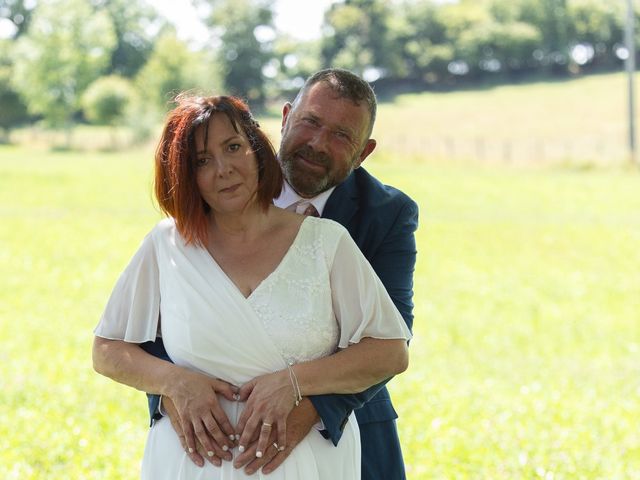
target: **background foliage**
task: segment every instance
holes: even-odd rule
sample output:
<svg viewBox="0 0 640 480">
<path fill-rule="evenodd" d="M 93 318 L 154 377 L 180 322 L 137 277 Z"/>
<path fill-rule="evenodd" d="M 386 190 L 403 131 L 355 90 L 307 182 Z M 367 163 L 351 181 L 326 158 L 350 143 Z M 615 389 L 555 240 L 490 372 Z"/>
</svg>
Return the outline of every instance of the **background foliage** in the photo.
<svg viewBox="0 0 640 480">
<path fill-rule="evenodd" d="M 0 86 L 0 126 L 7 131 L 26 120 L 16 101 L 29 111 L 31 123 L 42 119 L 55 128 L 70 128 L 73 124 L 92 120 L 79 102 L 88 86 L 100 76 L 117 75 L 133 82 L 143 103 L 136 112 L 145 111 L 158 121 L 176 91 L 189 90 L 223 91 L 246 97 L 254 109 L 261 109 L 274 99 L 290 95 L 311 72 L 322 67 L 337 66 L 353 70 L 372 82 L 381 95 L 392 95 L 402 92 L 459 88 L 473 84 L 520 81 L 534 76 L 559 77 L 620 69 L 626 54 L 623 39 L 625 12 L 624 1 L 574 0 L 461 0 L 450 2 L 423 0 L 346 0 L 331 4 L 325 12 L 321 38 L 310 41 L 293 40 L 274 28 L 272 2 L 265 0 L 220 1 L 194 0 L 209 36 L 198 44 L 186 44 L 176 37 L 173 27 L 143 0 L 0 0 L 0 18 L 7 33 L 2 41 L 9 54 L 0 55 L 1 76 L 10 80 Z"/>
</svg>

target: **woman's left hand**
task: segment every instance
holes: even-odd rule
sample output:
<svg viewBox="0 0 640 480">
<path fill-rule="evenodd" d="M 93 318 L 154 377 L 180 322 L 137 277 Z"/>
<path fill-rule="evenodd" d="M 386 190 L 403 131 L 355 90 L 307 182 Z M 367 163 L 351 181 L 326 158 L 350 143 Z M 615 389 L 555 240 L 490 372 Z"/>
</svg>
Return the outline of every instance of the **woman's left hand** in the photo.
<svg viewBox="0 0 640 480">
<path fill-rule="evenodd" d="M 243 385 L 239 392 L 239 401 L 247 401 L 235 430 L 242 433 L 238 445 L 245 447 L 253 440 L 259 430 L 259 435 L 256 456 L 260 458 L 269 445 L 269 438 L 274 428 L 277 432 L 277 447 L 282 450 L 286 445 L 286 419 L 294 406 L 296 397 L 287 369 L 258 377 Z"/>
</svg>

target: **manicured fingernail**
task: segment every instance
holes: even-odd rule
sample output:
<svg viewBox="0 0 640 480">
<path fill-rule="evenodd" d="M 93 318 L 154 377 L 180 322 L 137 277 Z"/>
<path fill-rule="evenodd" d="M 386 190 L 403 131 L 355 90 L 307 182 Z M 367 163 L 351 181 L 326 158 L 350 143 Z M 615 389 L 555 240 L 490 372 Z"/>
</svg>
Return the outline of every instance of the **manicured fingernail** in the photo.
<svg viewBox="0 0 640 480">
<path fill-rule="evenodd" d="M 212 451 L 208 451 L 207 454 L 209 457 L 213 457 L 214 456 L 214 452 Z"/>
<path fill-rule="evenodd" d="M 238 448 L 239 452 L 242 453 L 245 451 L 245 447 L 241 445 Z"/>
<path fill-rule="evenodd" d="M 229 447 L 227 445 L 223 445 L 222 449 L 224 450 L 222 451 L 226 451 L 224 452 L 228 451 Z"/>
<path fill-rule="evenodd" d="M 262 458 L 263 454 L 261 451 L 257 451 L 255 455 L 258 458 Z"/>
<path fill-rule="evenodd" d="M 280 446 L 279 448 L 278 446 L 278 451 L 282 452 L 283 450 L 284 452 L 285 448 L 284 446 Z"/>
</svg>

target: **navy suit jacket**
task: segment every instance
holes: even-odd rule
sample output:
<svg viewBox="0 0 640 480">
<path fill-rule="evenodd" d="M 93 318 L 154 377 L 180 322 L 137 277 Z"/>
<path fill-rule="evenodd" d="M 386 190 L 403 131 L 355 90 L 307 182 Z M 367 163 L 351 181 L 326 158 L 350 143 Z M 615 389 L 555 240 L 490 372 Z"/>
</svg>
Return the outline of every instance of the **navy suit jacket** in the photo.
<svg viewBox="0 0 640 480">
<path fill-rule="evenodd" d="M 329 198 L 323 212 L 323 217 L 333 219 L 346 227 L 350 234 L 381 280 L 390 296 L 411 330 L 413 322 L 413 276 L 416 259 L 415 231 L 418 225 L 418 208 L 415 202 L 399 190 L 381 183 L 362 168 L 358 168 L 341 184 L 334 191 Z M 331 439 L 336 445 L 350 413 L 355 410 L 359 424 L 392 420 L 398 417 L 392 406 L 389 394 L 384 384 L 379 384 L 361 393 L 352 395 L 325 395 L 310 397 L 322 420 Z"/>
<path fill-rule="evenodd" d="M 418 225 L 418 205 L 405 194 L 395 188 L 384 185 L 362 168 L 358 168 L 332 192 L 324 208 L 323 217 L 334 220 L 346 227 L 352 237 L 374 269 L 410 329 L 413 323 L 413 276 L 416 259 L 415 231 Z M 357 419 L 361 425 L 377 422 L 389 422 L 397 417 L 384 382 L 357 394 L 338 394 L 314 396 L 310 397 L 326 428 L 324 435 L 337 445 L 349 415 L 355 410 Z M 160 339 L 141 345 L 146 351 L 170 361 Z M 149 405 L 151 416 L 157 415 L 158 396 L 149 395 Z M 383 431 L 385 435 L 394 435 L 395 439 L 387 439 L 398 442 L 395 426 L 391 432 Z M 372 450 L 364 448 L 368 440 L 363 437 L 363 453 Z M 385 457 L 385 452 L 381 450 L 378 459 Z M 363 455 L 363 464 L 368 460 Z M 370 455 L 378 455 L 374 450 Z M 380 444 L 384 447 L 384 439 Z"/>
</svg>

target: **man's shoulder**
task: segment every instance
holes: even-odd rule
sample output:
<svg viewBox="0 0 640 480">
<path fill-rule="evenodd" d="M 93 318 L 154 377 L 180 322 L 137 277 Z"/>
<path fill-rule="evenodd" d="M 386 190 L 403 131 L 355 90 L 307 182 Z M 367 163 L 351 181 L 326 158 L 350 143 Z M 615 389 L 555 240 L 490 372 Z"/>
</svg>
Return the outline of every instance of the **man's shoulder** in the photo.
<svg viewBox="0 0 640 480">
<path fill-rule="evenodd" d="M 361 203 L 366 203 L 372 206 L 394 205 L 401 206 L 408 205 L 417 207 L 415 201 L 408 195 L 396 187 L 382 183 L 382 182 L 362 167 L 353 171 L 353 182 L 360 198 Z"/>
</svg>

